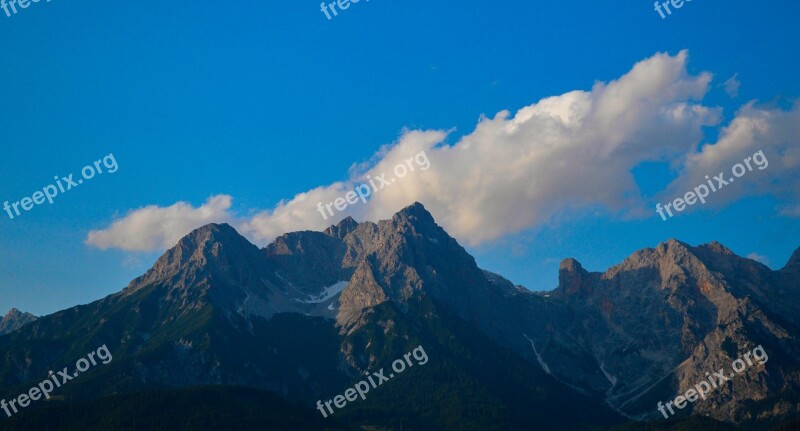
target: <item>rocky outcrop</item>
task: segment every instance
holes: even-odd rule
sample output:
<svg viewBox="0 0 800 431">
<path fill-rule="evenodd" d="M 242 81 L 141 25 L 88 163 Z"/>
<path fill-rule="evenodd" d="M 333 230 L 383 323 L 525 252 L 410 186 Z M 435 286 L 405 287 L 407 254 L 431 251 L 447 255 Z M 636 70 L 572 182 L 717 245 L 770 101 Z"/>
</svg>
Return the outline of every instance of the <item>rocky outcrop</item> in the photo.
<svg viewBox="0 0 800 431">
<path fill-rule="evenodd" d="M 12 308 L 7 314 L 0 319 L 0 335 L 6 334 L 15 331 L 26 324 L 36 320 L 36 316 L 26 312 L 22 312 L 16 308 Z"/>
</svg>

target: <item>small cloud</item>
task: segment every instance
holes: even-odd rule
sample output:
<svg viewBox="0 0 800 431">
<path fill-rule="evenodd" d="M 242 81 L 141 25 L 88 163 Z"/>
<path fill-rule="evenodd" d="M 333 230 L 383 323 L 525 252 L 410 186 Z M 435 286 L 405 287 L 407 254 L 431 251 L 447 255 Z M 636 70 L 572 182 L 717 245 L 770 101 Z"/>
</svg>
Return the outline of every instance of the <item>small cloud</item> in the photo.
<svg viewBox="0 0 800 431">
<path fill-rule="evenodd" d="M 737 73 L 723 83 L 724 88 L 726 92 L 730 97 L 734 98 L 738 96 L 739 89 L 741 84 L 737 78 L 739 73 Z"/>
<path fill-rule="evenodd" d="M 764 256 L 754 252 L 747 255 L 747 258 L 753 260 L 757 261 L 765 265 L 769 266 L 770 263 L 768 257 Z"/>
<path fill-rule="evenodd" d="M 133 269 L 137 268 L 145 264 L 141 254 L 126 254 L 122 262 L 122 266 L 126 268 Z"/>
<path fill-rule="evenodd" d="M 209 223 L 230 221 L 232 218 L 228 211 L 233 199 L 227 195 L 211 196 L 202 206 L 196 208 L 186 202 L 179 202 L 167 207 L 162 207 L 154 205 L 147 206 L 131 211 L 124 217 L 116 220 L 108 228 L 90 231 L 85 243 L 104 250 L 114 248 L 129 251 L 152 251 L 171 247 L 192 230 Z"/>
<path fill-rule="evenodd" d="M 517 257 L 524 256 L 528 249 L 527 246 L 521 243 L 517 242 L 516 242 L 511 245 L 511 252 L 513 256 Z"/>
</svg>

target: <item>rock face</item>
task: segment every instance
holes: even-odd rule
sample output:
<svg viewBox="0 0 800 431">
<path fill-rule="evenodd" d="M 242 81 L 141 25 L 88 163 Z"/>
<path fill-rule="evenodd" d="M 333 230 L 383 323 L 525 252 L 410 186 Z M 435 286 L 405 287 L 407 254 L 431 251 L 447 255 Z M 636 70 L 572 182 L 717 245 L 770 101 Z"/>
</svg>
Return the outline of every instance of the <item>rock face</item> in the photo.
<svg viewBox="0 0 800 431">
<path fill-rule="evenodd" d="M 589 273 L 574 259 L 564 259 L 559 268 L 559 285 L 554 291 L 538 294 L 522 289 L 499 276 L 480 270 L 471 256 L 437 224 L 421 204 L 414 204 L 384 222 L 354 225 L 350 219 L 325 231 L 345 243 L 334 254 L 340 278 L 352 275 L 338 302 L 337 324 L 347 333 L 363 324 L 360 313 L 386 301 L 402 304 L 422 291 L 448 307 L 502 345 L 512 348 L 570 387 L 601 397 L 617 411 L 636 419 L 657 419 L 656 402 L 668 400 L 707 377 L 704 373 L 730 368 L 732 361 L 760 344 L 776 358 L 767 364 L 748 368 L 735 382 L 684 410 L 736 423 L 770 416 L 772 405 L 754 413 L 752 404 L 791 390 L 798 381 L 800 346 L 797 339 L 800 284 L 800 252 L 796 252 L 783 270 L 775 272 L 757 262 L 739 257 L 718 242 L 693 247 L 674 239 L 638 252 L 604 273 Z M 775 409 L 776 418 L 797 410 L 797 403 L 791 408 L 784 406 Z"/>
<path fill-rule="evenodd" d="M 735 359 L 761 344 L 770 357 L 769 363 L 751 367 L 705 399 L 691 404 L 688 411 L 734 422 L 762 419 L 797 411 L 795 388 L 798 383 L 798 359 L 799 354 L 797 308 L 797 274 L 792 272 L 792 262 L 782 271 L 774 272 L 757 262 L 738 257 L 722 245 L 714 243 L 693 247 L 675 240 L 670 240 L 653 249 L 641 250 L 604 273 L 587 273 L 571 258 L 562 262 L 559 287 L 549 295 L 552 301 L 567 309 L 568 320 L 541 318 L 528 334 L 538 347 L 536 354 L 560 380 L 590 392 L 603 394 L 608 403 L 628 416 L 644 419 L 657 419 L 660 414 L 653 409 L 658 401 L 667 401 L 706 378 L 706 373 L 724 368 L 728 373 Z M 773 405 L 753 412 L 753 405 L 768 398 L 780 398 L 783 393 L 796 401 Z M 585 353 L 576 359 L 576 351 Z"/>
<path fill-rule="evenodd" d="M 425 341 L 432 351 L 451 362 L 433 364 L 458 383 L 427 378 L 418 381 L 414 398 L 420 412 L 427 412 L 435 394 L 446 393 L 445 399 L 473 400 L 495 395 L 480 408 L 491 408 L 505 428 L 528 429 L 532 423 L 542 424 L 562 405 L 580 405 L 545 427 L 572 429 L 579 423 L 611 424 L 620 418 L 604 405 L 634 419 L 657 419 L 656 402 L 669 400 L 720 368 L 730 369 L 731 361 L 760 344 L 769 355 L 769 362 L 750 368 L 718 390 L 681 411 L 739 423 L 797 415 L 800 381 L 798 330 L 800 326 L 800 249 L 780 272 L 740 257 L 716 242 L 695 247 L 673 240 L 637 252 L 604 273 L 588 272 L 575 259 L 565 259 L 559 267 L 559 286 L 551 292 L 532 292 L 478 266 L 473 257 L 440 227 L 420 203 L 415 203 L 385 221 L 357 223 L 350 217 L 322 232 L 287 232 L 260 250 L 226 224 L 204 226 L 189 234 L 121 292 L 98 301 L 47 316 L 0 340 L 0 352 L 6 351 L 0 374 L 0 388 L 22 387 L 52 367 L 53 360 L 74 361 L 69 346 L 107 343 L 116 352 L 113 365 L 99 381 L 73 385 L 74 395 L 132 391 L 147 387 L 181 387 L 207 383 L 241 385 L 272 390 L 286 397 L 311 402 L 349 386 L 355 377 L 386 365 L 406 351 L 403 345 Z M 454 416 L 480 422 L 470 409 Z M 430 422 L 445 427 L 445 416 L 429 418 Z"/>
<path fill-rule="evenodd" d="M 6 334 L 15 331 L 24 325 L 33 321 L 36 320 L 36 316 L 26 312 L 22 312 L 16 308 L 12 308 L 4 317 L 0 318 L 0 335 Z"/>
</svg>

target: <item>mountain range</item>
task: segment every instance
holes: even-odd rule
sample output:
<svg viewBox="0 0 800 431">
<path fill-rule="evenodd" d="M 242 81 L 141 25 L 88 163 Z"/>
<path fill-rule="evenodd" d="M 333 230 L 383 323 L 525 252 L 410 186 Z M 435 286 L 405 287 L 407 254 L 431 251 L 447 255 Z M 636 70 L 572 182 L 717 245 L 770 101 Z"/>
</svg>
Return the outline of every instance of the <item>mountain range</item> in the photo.
<svg viewBox="0 0 800 431">
<path fill-rule="evenodd" d="M 768 363 L 752 367 L 663 423 L 694 429 L 749 427 L 765 429 L 796 417 L 800 408 L 800 344 L 798 340 L 800 293 L 800 248 L 780 271 L 738 256 L 717 242 L 694 247 L 674 239 L 635 253 L 603 273 L 586 271 L 574 258 L 560 263 L 558 287 L 548 292 L 534 292 L 478 267 L 473 257 L 439 225 L 421 203 L 413 203 L 386 221 L 358 223 L 350 217 L 325 230 L 286 233 L 261 250 L 227 224 L 210 224 L 192 231 L 158 259 L 151 269 L 117 293 L 37 319 L 14 311 L 0 321 L 0 393 L 7 399 L 27 390 L 53 370 L 68 366 L 99 346 L 106 344 L 115 357 L 111 363 L 90 370 L 59 389 L 57 400 L 36 403 L 18 416 L 0 421 L 1 429 L 96 429 L 255 429 L 266 420 L 277 429 L 380 429 L 428 430 L 627 429 L 663 419 L 655 404 L 666 402 L 758 345 L 770 355 Z M 410 369 L 325 420 L 313 407 L 317 400 L 328 401 L 371 372 L 387 367 L 417 346 L 424 346 L 430 363 Z M 170 409 L 181 413 L 155 424 Z M 48 428 L 56 416 L 64 427 Z M 265 405 L 262 418 L 254 399 Z"/>
</svg>

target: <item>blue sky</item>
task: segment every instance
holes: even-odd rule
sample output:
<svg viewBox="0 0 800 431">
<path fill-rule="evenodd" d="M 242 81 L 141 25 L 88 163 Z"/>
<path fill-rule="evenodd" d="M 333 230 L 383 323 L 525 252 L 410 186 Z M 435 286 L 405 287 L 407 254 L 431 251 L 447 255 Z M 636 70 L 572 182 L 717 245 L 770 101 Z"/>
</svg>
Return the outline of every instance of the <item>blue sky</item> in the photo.
<svg viewBox="0 0 800 431">
<path fill-rule="evenodd" d="M 273 217 L 309 190 L 330 197 L 335 184 L 364 174 L 354 163 L 391 161 L 392 149 L 417 148 L 404 130 L 449 131 L 436 148 L 458 147 L 484 114 L 489 120 L 504 109 L 514 113 L 543 99 L 621 79 L 638 63 L 664 52 L 670 60 L 658 64 L 686 67 L 675 79 L 685 83 L 707 72 L 714 75 L 699 98 L 690 93 L 664 102 L 666 107 L 685 102 L 719 110 L 716 124 L 678 124 L 686 141 L 660 160 L 631 161 L 633 172 L 640 208 L 621 207 L 622 195 L 593 201 L 582 195 L 562 208 L 542 212 L 543 202 L 510 187 L 501 203 L 490 197 L 467 208 L 479 216 L 459 221 L 455 210 L 467 206 L 457 193 L 468 191 L 469 172 L 459 172 L 444 155 L 431 156 L 431 170 L 402 186 L 413 201 L 416 193 L 436 202 L 421 201 L 476 257 L 480 265 L 536 290 L 556 287 L 559 260 L 574 256 L 590 270 L 604 270 L 634 251 L 674 237 L 695 245 L 717 239 L 741 255 L 758 254 L 779 269 L 800 244 L 800 229 L 794 208 L 798 189 L 791 128 L 777 119 L 766 151 L 772 166 L 741 178 L 746 185 L 664 223 L 651 207 L 695 180 L 713 161 L 688 162 L 687 154 L 715 141 L 746 103 L 757 99 L 758 114 L 786 113 L 790 124 L 800 90 L 800 63 L 794 46 L 800 37 L 800 5 L 791 1 L 779 5 L 740 1 L 688 3 L 663 20 L 648 2 L 480 2 L 362 1 L 328 21 L 317 2 L 99 2 L 87 0 L 56 0 L 35 3 L 8 18 L 0 10 L 0 75 L 3 91 L 0 100 L 0 201 L 16 201 L 112 152 L 120 170 L 102 175 L 12 220 L 0 212 L 0 311 L 15 307 L 41 315 L 112 294 L 151 266 L 164 247 L 119 248 L 125 238 L 107 238 L 101 245 L 86 243 L 90 231 L 104 231 L 142 207 L 169 208 L 181 201 L 196 209 L 213 196 L 232 196 L 232 204 L 217 210 L 261 246 L 279 227 L 302 225 Z M 566 161 L 554 191 L 570 177 L 578 183 L 564 188 L 566 196 L 588 183 L 604 187 L 605 175 L 579 168 Z M 403 196 L 387 195 L 354 210 L 365 217 L 400 209 Z M 517 221 L 527 227 L 490 235 L 473 235 L 507 223 L 509 204 L 538 215 Z M 449 194 L 433 196 L 413 181 L 433 181 L 433 174 L 447 178 Z M 167 218 L 180 231 L 190 225 L 180 207 L 143 214 Z M 743 145 L 716 160 L 725 168 L 758 150 Z M 722 85 L 734 75 L 741 85 L 735 98 Z M 121 235 L 143 236 L 129 225 Z M 676 60 L 684 49 L 689 53 L 684 63 Z"/>
</svg>

